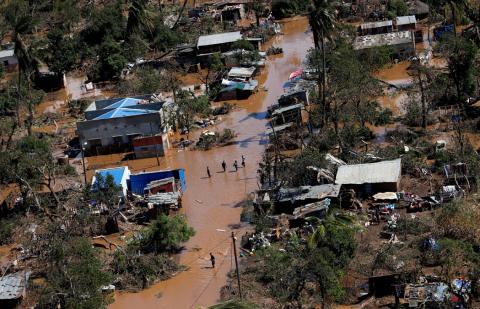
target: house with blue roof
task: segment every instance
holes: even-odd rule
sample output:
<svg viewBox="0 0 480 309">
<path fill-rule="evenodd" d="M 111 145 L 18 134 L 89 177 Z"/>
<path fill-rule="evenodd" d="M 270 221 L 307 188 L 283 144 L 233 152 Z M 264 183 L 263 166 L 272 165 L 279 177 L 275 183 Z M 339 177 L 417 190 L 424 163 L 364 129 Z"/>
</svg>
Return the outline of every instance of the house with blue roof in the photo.
<svg viewBox="0 0 480 309">
<path fill-rule="evenodd" d="M 91 154 L 110 153 L 119 151 L 130 150 L 133 146 L 133 140 L 138 137 L 161 135 L 168 132 L 169 128 L 169 118 L 172 113 L 173 105 L 162 100 L 153 95 L 146 95 L 124 98 L 117 98 L 94 101 L 84 112 L 85 120 L 77 122 L 77 133 L 86 153 Z"/>
<path fill-rule="evenodd" d="M 99 184 L 97 180 L 99 174 L 105 180 L 109 175 L 113 177 L 114 182 L 117 186 L 121 187 L 121 191 L 119 193 L 119 197 L 126 197 L 127 193 L 128 185 L 127 187 L 127 182 L 130 178 L 131 172 L 127 166 L 123 166 L 121 167 L 111 168 L 96 170 L 94 175 L 92 178 L 92 187 L 94 190 L 103 184 Z"/>
</svg>

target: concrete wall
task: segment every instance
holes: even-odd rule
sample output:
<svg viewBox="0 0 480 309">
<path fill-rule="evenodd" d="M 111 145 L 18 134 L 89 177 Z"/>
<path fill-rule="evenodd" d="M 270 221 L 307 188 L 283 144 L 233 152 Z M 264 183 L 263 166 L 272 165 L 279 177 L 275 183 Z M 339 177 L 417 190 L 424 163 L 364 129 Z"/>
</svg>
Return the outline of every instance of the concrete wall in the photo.
<svg viewBox="0 0 480 309">
<path fill-rule="evenodd" d="M 129 136 L 137 135 L 138 136 L 157 134 L 162 133 L 162 119 L 160 113 L 150 114 L 101 120 L 94 120 L 77 122 L 77 133 L 82 144 L 87 143 L 85 147 L 87 151 L 95 151 L 97 146 L 105 147 L 112 146 L 126 146 L 130 144 Z M 95 145 L 94 140 L 100 140 L 101 145 Z M 114 137 L 119 137 L 115 139 Z"/>
<path fill-rule="evenodd" d="M 412 41 L 407 43 L 392 45 L 390 45 L 391 50 L 392 49 L 394 57 L 400 59 L 407 59 L 412 56 L 416 55 L 415 47 L 415 43 L 413 35 L 412 36 Z M 357 52 L 358 54 L 363 55 L 368 51 L 368 48 L 364 49 L 358 49 Z"/>
<path fill-rule="evenodd" d="M 391 46 L 393 50 L 393 54 L 400 59 L 406 59 L 410 57 L 415 55 L 415 43 L 413 38 L 411 42 L 403 44 L 399 44 Z"/>
</svg>

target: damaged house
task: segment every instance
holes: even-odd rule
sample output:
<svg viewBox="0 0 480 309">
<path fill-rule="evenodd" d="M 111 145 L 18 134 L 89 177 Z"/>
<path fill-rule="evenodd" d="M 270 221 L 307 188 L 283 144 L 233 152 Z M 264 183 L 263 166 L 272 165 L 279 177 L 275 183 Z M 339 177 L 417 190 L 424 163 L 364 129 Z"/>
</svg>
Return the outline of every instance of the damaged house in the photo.
<svg viewBox="0 0 480 309">
<path fill-rule="evenodd" d="M 168 130 L 167 124 L 169 119 L 168 104 L 152 95 L 102 100 L 93 102 L 85 111 L 85 120 L 77 122 L 77 132 L 82 146 L 87 154 L 109 153 L 133 148 L 133 142 L 135 138 L 145 136 L 152 136 L 164 133 Z"/>
<path fill-rule="evenodd" d="M 272 121 L 276 127 L 284 124 L 293 123 L 300 124 L 304 122 L 304 116 L 303 114 L 304 104 L 300 103 L 298 104 L 292 105 L 280 108 L 273 111 L 271 115 Z"/>
<path fill-rule="evenodd" d="M 340 192 L 341 186 L 336 184 L 324 184 L 326 185 L 308 186 L 303 186 L 295 188 L 280 188 L 275 197 L 275 209 L 274 213 L 281 213 L 292 214 L 296 208 L 322 201 L 328 198 L 333 202 L 337 202 Z"/>
<path fill-rule="evenodd" d="M 339 166 L 336 175 L 335 183 L 342 186 L 342 189 L 352 189 L 359 193 L 361 193 L 363 197 L 368 197 L 379 192 L 399 192 L 401 173 L 401 159 L 396 159 L 396 160 L 376 162 L 377 163 L 371 163 Z"/>
<path fill-rule="evenodd" d="M 234 32 L 229 32 L 200 36 L 197 43 L 197 53 L 198 57 L 207 56 L 216 53 L 222 53 L 230 51 L 234 42 L 244 39 L 240 31 L 236 31 Z"/>
<path fill-rule="evenodd" d="M 247 98 L 257 89 L 258 85 L 258 81 L 252 78 L 256 71 L 256 67 L 251 67 L 247 68 L 241 67 L 232 67 L 227 76 L 227 79 L 223 79 L 222 82 L 223 89 L 221 89 L 217 97 L 217 100 L 236 99 L 243 99 Z"/>
<path fill-rule="evenodd" d="M 415 39 L 414 34 L 410 31 L 403 31 L 399 32 L 396 32 L 372 35 L 362 36 L 356 38 L 354 42 L 353 47 L 359 54 L 365 53 L 369 49 L 382 46 L 388 46 L 392 48 L 393 53 L 394 57 L 401 59 L 407 59 L 407 58 L 415 55 Z"/>
</svg>

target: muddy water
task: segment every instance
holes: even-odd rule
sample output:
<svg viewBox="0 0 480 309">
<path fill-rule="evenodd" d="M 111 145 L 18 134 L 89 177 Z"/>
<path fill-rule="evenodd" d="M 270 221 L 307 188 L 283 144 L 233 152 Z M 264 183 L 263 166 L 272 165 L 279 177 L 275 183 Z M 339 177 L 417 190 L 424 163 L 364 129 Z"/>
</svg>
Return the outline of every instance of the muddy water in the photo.
<svg viewBox="0 0 480 309">
<path fill-rule="evenodd" d="M 376 74 L 377 78 L 382 80 L 393 84 L 402 83 L 407 83 L 411 81 L 411 77 L 408 73 L 408 68 L 410 65 L 410 61 L 402 61 L 395 64 L 388 66 L 381 70 Z"/>
<path fill-rule="evenodd" d="M 283 48 L 284 54 L 270 60 L 259 79 L 267 91 L 260 91 L 248 100 L 235 102 L 239 108 L 224 118 L 223 122 L 218 125 L 218 130 L 228 127 L 234 129 L 238 135 L 236 144 L 207 151 L 188 151 L 171 152 L 161 159 L 161 168 L 171 168 L 182 167 L 186 169 L 187 189 L 183 197 L 183 210 L 190 225 L 194 227 L 197 233 L 186 245 L 186 250 L 179 257 L 181 263 L 188 266 L 189 270 L 181 273 L 172 279 L 165 281 L 139 293 L 117 293 L 115 302 L 108 308 L 112 309 L 141 308 L 194 308 L 200 305 L 209 305 L 218 301 L 220 288 L 226 283 L 226 275 L 232 268 L 231 242 L 229 236 L 232 229 L 240 236 L 243 231 L 236 229 L 241 211 L 237 205 L 246 195 L 257 187 L 256 168 L 264 149 L 264 132 L 266 128 L 265 111 L 283 92 L 282 85 L 287 80 L 290 73 L 296 69 L 312 44 L 311 36 L 307 31 L 308 23 L 305 18 L 293 21 L 289 21 L 283 24 L 285 35 L 273 39 L 273 44 Z M 155 159 L 123 162 L 135 170 L 148 170 L 157 169 Z M 234 173 L 232 165 L 235 159 L 240 162 L 242 153 L 246 158 L 246 168 Z M 209 251 L 216 256 L 217 268 L 210 269 Z M 222 173 L 220 164 L 223 159 L 228 163 L 227 173 Z M 212 179 L 206 178 L 206 168 L 208 164 L 212 172 Z M 89 158 L 89 164 L 96 165 L 95 158 Z"/>
</svg>

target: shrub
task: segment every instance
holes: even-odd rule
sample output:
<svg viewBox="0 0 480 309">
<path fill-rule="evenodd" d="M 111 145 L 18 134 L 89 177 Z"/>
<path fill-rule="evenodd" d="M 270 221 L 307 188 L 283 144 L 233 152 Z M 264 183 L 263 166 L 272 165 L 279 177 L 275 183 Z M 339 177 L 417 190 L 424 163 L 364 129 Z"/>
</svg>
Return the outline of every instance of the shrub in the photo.
<svg viewBox="0 0 480 309">
<path fill-rule="evenodd" d="M 178 215 L 172 217 L 162 214 L 158 219 L 153 221 L 151 225 L 144 233 L 141 242 L 143 249 L 148 251 L 152 249 L 156 252 L 169 252 L 177 249 L 180 244 L 189 240 L 193 236 L 195 235 L 195 230 L 187 225 L 186 219 Z"/>
<path fill-rule="evenodd" d="M 14 240 L 12 239 L 15 228 L 18 224 L 18 220 L 14 218 L 3 218 L 5 219 L 0 219 L 0 245 L 10 244 Z"/>
</svg>

